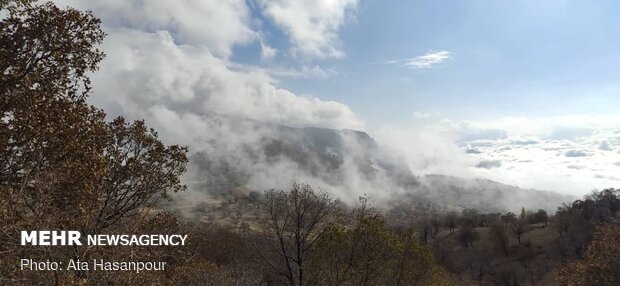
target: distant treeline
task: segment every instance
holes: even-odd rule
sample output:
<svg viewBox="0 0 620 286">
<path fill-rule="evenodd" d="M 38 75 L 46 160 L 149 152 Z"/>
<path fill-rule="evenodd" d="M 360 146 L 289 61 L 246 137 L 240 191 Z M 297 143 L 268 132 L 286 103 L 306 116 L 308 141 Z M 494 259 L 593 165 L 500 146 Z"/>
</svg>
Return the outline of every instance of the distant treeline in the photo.
<svg viewBox="0 0 620 286">
<path fill-rule="evenodd" d="M 473 209 L 459 211 L 441 211 L 430 205 L 402 204 L 384 211 L 385 215 L 371 206 L 368 198 L 362 197 L 356 207 L 351 208 L 330 199 L 329 195 L 315 192 L 307 185 L 294 184 L 289 191 L 272 190 L 265 193 L 251 192 L 245 197 L 238 196 L 225 203 L 219 215 L 226 217 L 225 209 L 242 210 L 253 214 L 225 226 L 213 219 L 207 228 L 236 238 L 235 243 L 246 245 L 247 249 L 238 253 L 254 269 L 261 269 L 260 273 L 246 274 L 263 280 L 254 280 L 255 284 L 282 285 L 444 285 L 616 285 L 620 274 L 615 262 L 620 258 L 619 215 L 620 191 L 613 189 L 593 192 L 584 198 L 558 207 L 557 213 L 549 214 L 545 210 L 528 211 L 523 207 L 520 213 L 481 213 Z M 212 213 L 206 207 L 196 211 L 212 217 Z M 244 275 L 230 274 L 235 277 Z"/>
</svg>

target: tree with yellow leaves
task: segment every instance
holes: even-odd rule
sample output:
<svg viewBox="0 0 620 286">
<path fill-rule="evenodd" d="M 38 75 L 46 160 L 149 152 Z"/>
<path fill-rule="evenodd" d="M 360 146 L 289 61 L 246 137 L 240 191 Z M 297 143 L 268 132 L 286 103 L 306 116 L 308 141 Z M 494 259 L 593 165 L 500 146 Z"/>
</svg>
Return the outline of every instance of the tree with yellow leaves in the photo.
<svg viewBox="0 0 620 286">
<path fill-rule="evenodd" d="M 605 286 L 620 285 L 620 226 L 616 225 L 606 225 L 598 228 L 595 234 L 595 238 L 587 248 L 585 254 L 584 259 L 574 262 L 564 267 L 559 274 L 559 281 L 561 285 L 588 285 Z"/>
</svg>

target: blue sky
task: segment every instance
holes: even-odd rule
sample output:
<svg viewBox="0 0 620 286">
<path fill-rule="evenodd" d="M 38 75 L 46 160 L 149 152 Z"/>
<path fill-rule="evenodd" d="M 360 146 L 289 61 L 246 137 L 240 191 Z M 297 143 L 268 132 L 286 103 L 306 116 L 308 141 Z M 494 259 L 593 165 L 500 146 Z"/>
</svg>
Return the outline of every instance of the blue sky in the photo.
<svg viewBox="0 0 620 286">
<path fill-rule="evenodd" d="M 280 53 L 273 62 L 260 64 L 256 44 L 237 48 L 233 59 L 249 64 L 256 64 L 268 67 L 309 65 L 334 70 L 335 73 L 326 78 L 280 78 L 280 85 L 299 94 L 306 94 L 347 104 L 361 117 L 372 124 L 391 123 L 409 119 L 413 112 L 432 112 L 456 119 L 489 119 L 502 116 L 531 116 L 536 117 L 566 114 L 597 113 L 613 113 L 620 104 L 620 21 L 617 16 L 620 6 L 617 1 L 450 1 L 385 1 L 370 0 L 359 2 L 339 30 L 340 47 L 346 56 L 340 58 L 303 60 Z M 397 64 L 385 64 L 386 61 L 401 61 L 437 51 L 449 51 L 452 57 L 429 68 L 413 69 Z M 255 8 L 252 12 L 262 22 L 266 43 L 285 53 L 289 47 L 287 37 Z"/>
</svg>

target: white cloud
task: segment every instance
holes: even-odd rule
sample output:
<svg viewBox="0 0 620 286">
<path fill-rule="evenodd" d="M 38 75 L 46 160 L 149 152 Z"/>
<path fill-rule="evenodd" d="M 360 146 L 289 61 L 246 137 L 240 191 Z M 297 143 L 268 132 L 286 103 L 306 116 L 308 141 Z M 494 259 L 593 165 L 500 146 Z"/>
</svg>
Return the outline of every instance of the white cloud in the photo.
<svg viewBox="0 0 620 286">
<path fill-rule="evenodd" d="M 453 59 L 453 53 L 446 51 L 439 51 L 437 52 L 429 52 L 423 55 L 413 58 L 409 59 L 404 62 L 403 66 L 410 68 L 417 69 L 424 69 L 433 67 L 434 65 L 442 63 L 449 59 Z"/>
<path fill-rule="evenodd" d="M 257 0 L 265 16 L 271 19 L 290 39 L 293 55 L 300 57 L 313 58 L 339 58 L 344 56 L 344 52 L 340 50 L 340 43 L 338 33 L 339 29 L 343 25 L 347 18 L 347 14 L 357 6 L 357 0 Z"/>
<path fill-rule="evenodd" d="M 227 59 L 232 53 L 232 46 L 239 44 L 245 44 L 258 39 L 258 33 L 252 29 L 250 12 L 244 0 L 213 0 L 205 1 L 201 0 L 155 1 L 134 1 L 118 0 L 96 1 L 62 0 L 55 0 L 57 4 L 62 6 L 66 5 L 94 11 L 96 16 L 101 18 L 105 27 L 113 29 L 127 28 L 149 32 L 155 32 L 163 29 L 174 35 L 175 42 L 186 44 L 206 46 L 213 54 Z"/>
<path fill-rule="evenodd" d="M 599 146 L 599 149 L 605 151 L 613 151 L 613 147 L 608 141 L 604 140 L 604 142 L 603 140 Z"/>
<path fill-rule="evenodd" d="M 455 142 L 458 138 L 456 133 L 440 124 L 423 121 L 422 125 L 416 123 L 405 125 L 389 125 L 383 126 L 372 132 L 379 145 L 388 153 L 402 155 L 397 159 L 403 161 L 416 175 L 433 174 L 442 174 L 470 178 L 474 175 L 470 167 L 475 165 L 478 160 L 469 156 L 459 148 Z"/>
<path fill-rule="evenodd" d="M 260 58 L 264 61 L 271 61 L 278 51 L 265 42 L 260 31 L 253 31 L 251 15 L 244 0 L 225 0 L 203 1 L 194 0 L 172 1 L 119 1 L 115 0 L 102 2 L 67 0 L 57 0 L 57 5 L 68 5 L 83 9 L 93 10 L 95 15 L 102 19 L 104 28 L 108 34 L 103 47 L 107 55 L 100 71 L 94 75 L 96 92 L 91 99 L 113 114 L 137 114 L 153 106 L 165 107 L 174 112 L 201 115 L 209 112 L 265 122 L 337 128 L 364 129 L 363 124 L 347 106 L 337 102 L 321 100 L 312 96 L 299 96 L 288 90 L 279 88 L 272 76 L 283 76 L 324 78 L 336 74 L 336 70 L 303 65 L 299 68 L 282 70 L 266 69 L 254 66 L 242 66 L 228 60 L 234 46 L 257 40 L 261 46 Z M 355 3 L 308 2 L 301 5 L 323 16 L 307 15 L 317 27 L 308 27 L 322 29 L 327 44 L 333 44 L 336 39 L 336 32 L 345 10 L 351 8 Z M 294 7 L 299 7 L 300 3 L 289 3 L 279 16 L 286 17 L 286 13 L 297 13 Z M 264 2 L 266 8 L 277 4 Z"/>
<path fill-rule="evenodd" d="M 400 150 L 410 167 L 418 174 L 437 173 L 472 178 L 488 178 L 496 181 L 521 187 L 548 190 L 577 195 L 582 195 L 596 188 L 618 187 L 617 174 L 620 163 L 620 153 L 614 152 L 613 146 L 620 145 L 620 116 L 612 115 L 567 115 L 562 116 L 532 119 L 513 117 L 507 117 L 496 120 L 475 122 L 470 121 L 436 120 L 430 121 L 424 118 L 415 118 L 409 125 L 389 128 L 390 132 L 378 132 L 377 140 Z M 571 133 L 565 130 L 576 130 Z M 556 136 L 561 133 L 566 136 Z M 582 131 L 587 128 L 589 132 Z"/>
<path fill-rule="evenodd" d="M 413 118 L 416 119 L 428 119 L 434 117 L 435 115 L 434 113 L 426 112 L 413 112 L 412 115 Z"/>
<path fill-rule="evenodd" d="M 261 41 L 261 52 L 260 57 L 262 61 L 270 61 L 274 59 L 277 53 L 277 50 L 274 48 Z"/>
<path fill-rule="evenodd" d="M 618 183 L 611 179 L 615 173 L 614 163 L 620 160 L 620 155 L 600 149 L 601 142 L 615 141 L 620 140 L 620 136 L 616 133 L 620 128 L 620 121 L 608 121 L 609 117 L 604 121 L 598 121 L 590 116 L 560 116 L 562 117 L 537 119 L 538 128 L 533 128 L 529 133 L 522 127 L 510 124 L 505 127 L 514 126 L 515 129 L 505 128 L 508 137 L 504 139 L 471 141 L 467 143 L 476 147 L 480 154 L 470 154 L 470 156 L 482 158 L 486 160 L 502 160 L 502 167 L 482 172 L 479 175 L 507 183 L 532 188 L 545 189 L 580 195 L 584 194 L 595 188 L 615 187 Z M 578 130 L 581 124 L 573 124 L 569 118 L 585 123 L 589 122 L 592 129 L 587 135 L 556 137 L 556 130 L 566 130 L 566 124 L 571 124 Z M 473 125 L 500 127 L 503 123 L 491 122 Z M 525 127 L 531 125 L 524 120 Z M 505 120 L 515 122 L 521 120 Z M 464 146 L 464 152 L 469 147 Z"/>
<path fill-rule="evenodd" d="M 335 68 L 332 67 L 328 68 L 324 68 L 320 66 L 316 65 L 312 66 L 302 65 L 303 66 L 292 68 L 282 68 L 274 67 L 266 69 L 265 72 L 269 73 L 269 74 L 280 78 L 284 77 L 297 78 L 312 78 L 325 79 L 338 74 Z"/>
<path fill-rule="evenodd" d="M 113 114 L 130 115 L 134 117 L 148 117 L 145 111 L 152 107 L 165 108 L 174 113 L 201 116 L 211 113 L 271 123 L 279 123 L 291 125 L 338 128 L 364 129 L 363 124 L 347 105 L 332 101 L 324 101 L 312 96 L 299 96 L 288 90 L 277 87 L 271 71 L 254 66 L 243 67 L 228 60 L 235 45 L 258 41 L 261 45 L 261 56 L 266 62 L 276 56 L 277 51 L 265 42 L 260 31 L 254 31 L 252 16 L 244 0 L 215 0 L 207 1 L 193 0 L 171 1 L 99 1 L 57 0 L 59 6 L 68 5 L 93 11 L 96 16 L 102 19 L 105 31 L 110 35 L 104 40 L 103 50 L 108 54 L 99 71 L 93 76 L 95 89 L 92 100 Z M 278 10 L 277 6 L 283 9 L 277 16 L 297 18 L 301 12 L 314 25 L 306 28 L 320 31 L 329 46 L 336 40 L 337 30 L 346 10 L 355 6 L 354 2 L 311 2 L 304 3 L 261 3 L 266 8 Z M 326 77 L 336 72 L 316 66 L 310 67 L 303 66 L 295 71 L 299 76 Z"/>
<path fill-rule="evenodd" d="M 212 113 L 266 122 L 294 125 L 306 125 L 335 128 L 363 129 L 363 124 L 347 106 L 333 101 L 323 101 L 317 98 L 299 96 L 287 90 L 276 87 L 272 78 L 266 72 L 259 70 L 242 71 L 231 68 L 227 61 L 219 58 L 212 54 L 206 49 L 200 47 L 176 45 L 169 32 L 146 33 L 133 30 L 122 29 L 112 31 L 105 42 L 104 49 L 108 56 L 101 69 L 94 77 L 96 90 L 92 100 L 109 110 L 122 109 L 122 114 L 138 114 L 152 107 L 164 106 L 169 110 L 181 114 L 192 114 L 200 116 Z M 114 85 L 104 84 L 113 81 Z"/>
</svg>

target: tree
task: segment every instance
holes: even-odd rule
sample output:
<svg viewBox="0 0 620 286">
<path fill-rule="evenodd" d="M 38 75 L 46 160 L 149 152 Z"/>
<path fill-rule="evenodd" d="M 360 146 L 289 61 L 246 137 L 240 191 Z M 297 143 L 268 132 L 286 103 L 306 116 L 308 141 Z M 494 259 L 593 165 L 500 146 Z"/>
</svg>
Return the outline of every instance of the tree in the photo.
<svg viewBox="0 0 620 286">
<path fill-rule="evenodd" d="M 79 194 L 85 195 L 95 185 L 98 178 L 105 169 L 105 160 L 102 156 L 109 138 L 103 112 L 86 104 L 84 100 L 90 89 L 90 82 L 86 73 L 94 71 L 104 55 L 95 48 L 102 40 L 104 35 L 99 26 L 99 20 L 88 14 L 71 9 L 61 10 L 50 3 L 34 6 L 25 1 L 2 3 L 9 15 L 0 21 L 0 68 L 2 72 L 0 80 L 0 181 L 2 208 L 9 207 L 6 219 L 19 219 L 33 215 L 43 221 L 56 217 L 48 214 L 58 210 L 67 211 L 65 224 L 79 218 L 88 212 L 92 205 L 81 200 Z"/>
<path fill-rule="evenodd" d="M 471 277 L 480 284 L 482 284 L 484 277 L 489 273 L 493 266 L 492 264 L 493 256 L 490 254 L 488 249 L 483 247 L 482 249 L 476 250 L 472 248 L 470 253 L 466 259 L 466 263 L 470 273 Z"/>
<path fill-rule="evenodd" d="M 0 6 L 3 16 L 0 20 L 0 139 L 0 252 L 15 255 L 21 229 L 80 230 L 86 233 L 100 232 L 146 210 L 169 193 L 185 190 L 178 177 L 185 171 L 187 148 L 162 144 L 153 130 L 149 130 L 142 121 L 127 123 L 122 117 L 108 123 L 103 111 L 85 102 L 91 90 L 89 74 L 95 72 L 104 55 L 97 47 L 105 35 L 100 28 L 100 21 L 90 13 L 69 8 L 61 9 L 50 3 L 40 4 L 30 1 L 1 1 Z M 20 255 L 31 254 L 33 259 L 53 254 L 60 259 L 81 257 L 88 254 L 84 249 L 38 247 L 21 248 Z M 13 284 L 22 273 L 15 271 L 14 265 L 2 265 L 1 283 Z M 57 274 L 55 283 L 59 283 L 62 274 Z"/>
<path fill-rule="evenodd" d="M 451 235 L 454 234 L 457 224 L 458 214 L 454 211 L 449 211 L 445 216 L 445 224 L 447 228 L 448 228 Z"/>
<path fill-rule="evenodd" d="M 324 236 L 318 241 L 312 268 L 313 276 L 318 279 L 317 284 L 368 284 L 374 282 L 378 279 L 385 262 L 390 256 L 390 248 L 393 243 L 393 236 L 387 228 L 378 211 L 370 206 L 366 197 L 361 197 L 359 204 L 353 211 L 352 229 L 346 229 L 337 225 L 330 227 Z"/>
<path fill-rule="evenodd" d="M 609 189 L 605 189 L 599 192 L 595 191 L 590 194 L 587 197 L 593 200 L 595 203 L 594 217 L 598 222 L 607 223 L 613 220 L 613 219 L 620 208 L 620 190 L 611 188 Z"/>
<path fill-rule="evenodd" d="M 470 225 L 467 225 L 460 227 L 457 232 L 455 238 L 456 239 L 462 244 L 464 248 L 468 248 L 469 246 L 473 247 L 473 242 L 479 238 L 479 236 L 475 229 L 471 226 Z"/>
<path fill-rule="evenodd" d="M 559 207 L 555 214 L 553 218 L 555 228 L 561 238 L 563 238 L 566 233 L 568 233 L 569 227 L 570 226 L 572 221 L 574 221 L 571 212 L 570 206 L 569 206 L 565 204 L 563 206 Z"/>
<path fill-rule="evenodd" d="M 264 212 L 260 218 L 261 232 L 258 236 L 255 247 L 256 252 L 266 266 L 286 279 L 290 285 L 305 285 L 308 279 L 305 275 L 306 269 L 306 261 L 317 240 L 322 237 L 336 217 L 338 211 L 336 202 L 327 193 L 316 193 L 309 185 L 293 183 L 290 191 L 274 190 L 266 191 L 264 198 Z"/>
<path fill-rule="evenodd" d="M 489 234 L 490 238 L 497 248 L 502 250 L 507 257 L 509 255 L 508 250 L 508 245 L 509 241 L 507 231 L 504 225 L 500 223 L 492 223 L 489 228 Z"/>
<path fill-rule="evenodd" d="M 590 199 L 589 197 L 584 200 L 577 200 L 572 203 L 572 208 L 575 212 L 581 216 L 585 223 L 586 230 L 590 230 L 592 227 L 592 220 L 594 216 L 595 208 L 596 208 L 594 200 Z"/>
<path fill-rule="evenodd" d="M 168 194 L 185 190 L 186 186 L 181 184 L 180 177 L 185 171 L 187 147 L 166 146 L 158 140 L 156 132 L 152 129 L 148 129 L 143 121 L 137 121 L 131 124 L 126 123 L 123 117 L 119 117 L 107 125 L 112 138 L 104 151 L 107 164 L 107 172 L 95 189 L 101 202 L 94 220 L 93 231 L 100 231 L 124 218 L 134 215 L 138 209 L 153 206 L 158 199 L 167 198 Z"/>
<path fill-rule="evenodd" d="M 314 284 L 319 285 L 447 285 L 446 277 L 440 267 L 435 263 L 430 249 L 418 243 L 414 237 L 405 235 L 397 235 L 388 228 L 383 218 L 376 209 L 369 206 L 366 199 L 362 198 L 359 205 L 353 212 L 354 221 L 350 227 L 344 227 L 337 225 L 332 226 L 317 243 L 317 247 L 314 251 L 311 270 Z"/>
<path fill-rule="evenodd" d="M 438 215 L 434 215 L 430 218 L 430 222 L 433 228 L 431 234 L 433 239 L 436 239 L 441 229 L 442 224 L 440 218 Z"/>
<path fill-rule="evenodd" d="M 521 238 L 524 233 L 527 232 L 527 223 L 526 218 L 527 216 L 524 208 L 522 208 L 521 213 L 518 220 L 513 221 L 511 225 L 511 230 L 514 235 L 517 239 L 519 244 L 521 244 Z"/>
<path fill-rule="evenodd" d="M 434 233 L 435 229 L 432 223 L 430 218 L 425 217 L 421 217 L 421 218 L 417 220 L 416 224 L 419 235 L 420 240 L 425 246 L 428 242 L 428 239 L 429 235 L 434 236 L 433 232 Z"/>
<path fill-rule="evenodd" d="M 544 224 L 546 228 L 549 219 L 548 215 L 546 211 L 542 209 L 540 209 L 534 214 L 534 218 L 537 223 L 544 223 Z"/>
<path fill-rule="evenodd" d="M 620 285 L 620 268 L 617 266 L 620 265 L 620 226 L 609 225 L 600 227 L 596 232 L 595 238 L 587 248 L 584 259 L 570 264 L 561 269 L 559 279 L 561 285 Z"/>
<path fill-rule="evenodd" d="M 475 209 L 464 209 L 461 214 L 461 220 L 463 225 L 469 225 L 473 227 L 477 227 L 480 226 L 481 221 L 479 211 Z"/>
<path fill-rule="evenodd" d="M 516 222 L 516 216 L 514 213 L 510 212 L 507 213 L 501 216 L 501 219 L 504 223 L 506 228 L 508 228 L 510 224 L 512 224 L 515 220 Z"/>
</svg>

